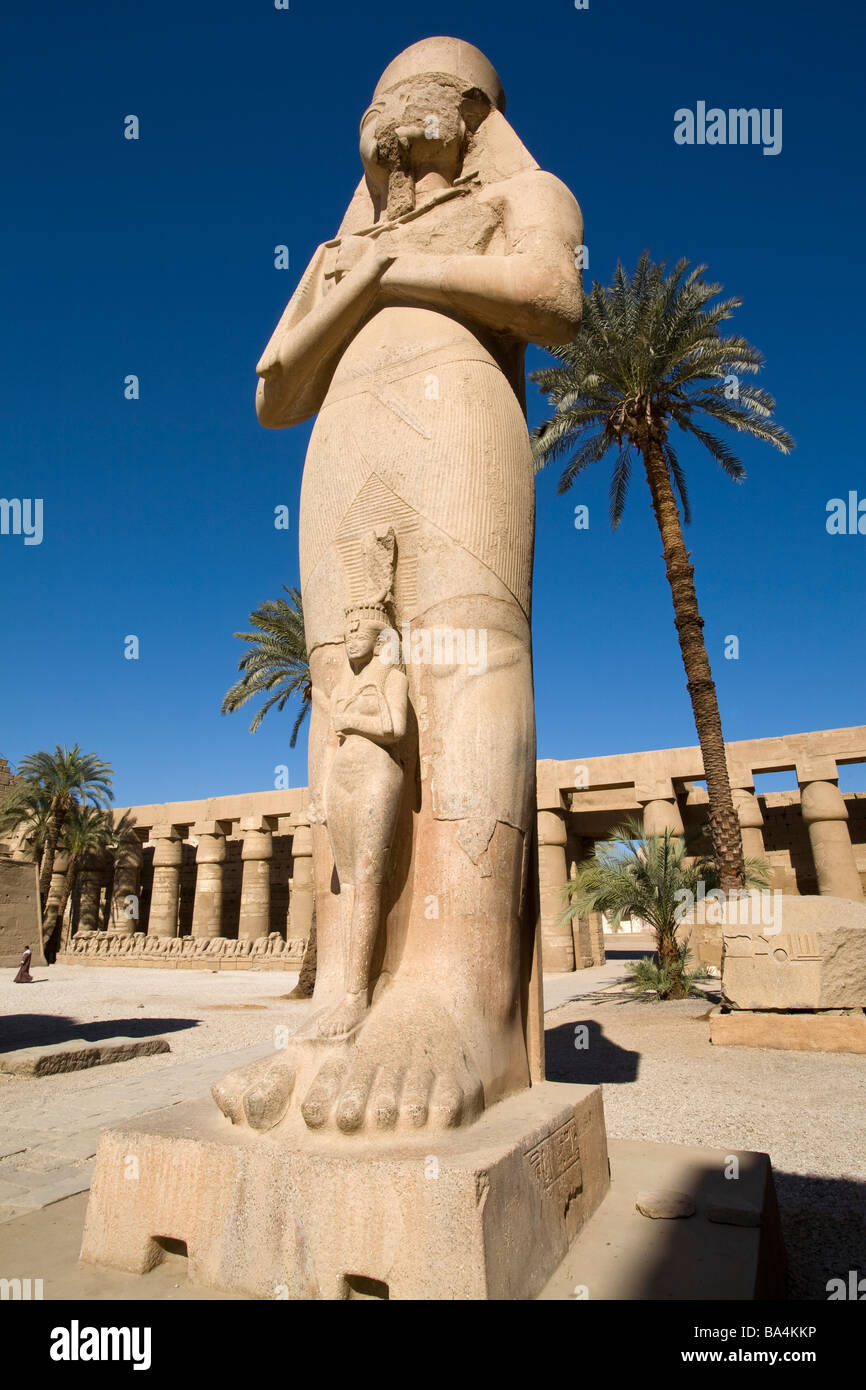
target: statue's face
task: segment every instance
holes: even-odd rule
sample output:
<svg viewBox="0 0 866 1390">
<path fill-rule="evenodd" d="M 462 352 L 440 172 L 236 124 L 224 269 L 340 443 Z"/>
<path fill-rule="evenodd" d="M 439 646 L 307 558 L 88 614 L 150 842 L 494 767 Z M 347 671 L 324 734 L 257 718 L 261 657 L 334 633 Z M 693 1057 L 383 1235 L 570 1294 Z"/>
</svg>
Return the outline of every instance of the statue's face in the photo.
<svg viewBox="0 0 866 1390">
<path fill-rule="evenodd" d="M 392 168 L 400 167 L 421 170 L 437 169 L 450 179 L 459 174 L 467 133 L 466 113 L 471 127 L 474 123 L 476 101 L 470 101 L 472 115 L 462 109 L 468 104 L 459 83 L 453 79 L 430 76 L 406 81 L 376 100 L 366 113 L 361 124 L 360 152 L 367 172 L 377 183 Z"/>
<path fill-rule="evenodd" d="M 347 624 L 345 632 L 345 647 L 348 658 L 353 661 L 368 659 L 372 657 L 379 635 L 380 629 L 378 624 L 363 622 L 356 618 L 350 620 Z"/>
</svg>

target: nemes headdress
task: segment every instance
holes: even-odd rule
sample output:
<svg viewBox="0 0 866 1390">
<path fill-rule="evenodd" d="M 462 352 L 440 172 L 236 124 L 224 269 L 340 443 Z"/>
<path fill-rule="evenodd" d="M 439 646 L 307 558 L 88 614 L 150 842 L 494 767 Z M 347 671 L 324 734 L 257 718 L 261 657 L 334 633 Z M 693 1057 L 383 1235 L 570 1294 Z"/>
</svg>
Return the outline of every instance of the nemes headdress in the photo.
<svg viewBox="0 0 866 1390">
<path fill-rule="evenodd" d="M 460 184 L 471 182 L 482 185 L 503 180 L 523 171 L 539 167 L 504 117 L 505 95 L 500 78 L 486 56 L 468 42 L 449 37 L 433 37 L 415 43 L 399 54 L 387 67 L 376 85 L 373 101 L 410 79 L 438 74 L 455 78 L 467 91 L 480 90 L 491 104 L 491 110 L 472 136 L 464 160 Z M 361 179 L 338 232 L 338 237 L 359 233 L 370 226 L 376 214 L 366 176 Z"/>
<path fill-rule="evenodd" d="M 440 73 L 457 78 L 467 91 L 477 89 L 484 93 L 493 107 L 504 113 L 505 107 L 505 94 L 499 77 L 489 60 L 476 47 L 462 40 L 440 36 L 419 41 L 403 51 L 387 66 L 374 91 L 374 101 L 404 81 L 429 74 Z"/>
</svg>

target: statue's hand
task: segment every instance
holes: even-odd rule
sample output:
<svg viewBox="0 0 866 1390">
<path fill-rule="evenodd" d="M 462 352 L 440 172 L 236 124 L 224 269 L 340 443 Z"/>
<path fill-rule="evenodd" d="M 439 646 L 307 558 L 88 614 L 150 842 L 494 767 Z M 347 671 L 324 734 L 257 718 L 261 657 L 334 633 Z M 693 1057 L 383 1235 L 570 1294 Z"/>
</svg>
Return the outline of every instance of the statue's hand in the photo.
<svg viewBox="0 0 866 1390">
<path fill-rule="evenodd" d="M 344 275 L 351 271 L 354 267 L 370 249 L 371 241 L 369 237 L 363 237 L 351 235 L 343 237 L 337 249 L 334 270 L 335 277 L 338 281 Z"/>
<path fill-rule="evenodd" d="M 394 259 L 394 253 L 380 240 L 374 238 L 350 235 L 342 239 L 337 251 L 334 279 L 338 282 L 346 275 L 357 267 L 361 268 L 366 278 L 375 278 L 384 272 Z"/>
</svg>

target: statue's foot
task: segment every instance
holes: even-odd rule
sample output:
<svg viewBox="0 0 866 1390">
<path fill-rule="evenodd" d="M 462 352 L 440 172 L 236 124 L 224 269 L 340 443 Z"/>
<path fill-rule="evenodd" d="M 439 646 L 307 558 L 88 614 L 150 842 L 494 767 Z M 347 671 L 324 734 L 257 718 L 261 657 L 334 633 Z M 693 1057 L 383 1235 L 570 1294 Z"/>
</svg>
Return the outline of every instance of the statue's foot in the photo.
<svg viewBox="0 0 866 1390">
<path fill-rule="evenodd" d="M 348 1036 L 361 1023 L 368 1011 L 368 1000 L 366 991 L 357 993 L 348 993 L 336 1008 L 318 1015 L 312 1022 L 312 1035 L 321 1038 L 339 1039 Z"/>
<path fill-rule="evenodd" d="M 300 1108 L 309 1129 L 336 1128 L 344 1132 L 451 1128 L 472 1122 L 483 1110 L 483 1086 L 446 1011 L 385 997 L 370 1011 L 353 1047 L 325 1062 L 316 1074 Z"/>
<path fill-rule="evenodd" d="M 247 1124 L 256 1130 L 268 1130 L 278 1123 L 286 1112 L 292 1092 L 295 1076 L 294 1067 L 284 1058 L 277 1059 L 269 1057 L 232 1072 L 212 1086 L 212 1095 L 222 1112 L 235 1124 Z"/>
</svg>

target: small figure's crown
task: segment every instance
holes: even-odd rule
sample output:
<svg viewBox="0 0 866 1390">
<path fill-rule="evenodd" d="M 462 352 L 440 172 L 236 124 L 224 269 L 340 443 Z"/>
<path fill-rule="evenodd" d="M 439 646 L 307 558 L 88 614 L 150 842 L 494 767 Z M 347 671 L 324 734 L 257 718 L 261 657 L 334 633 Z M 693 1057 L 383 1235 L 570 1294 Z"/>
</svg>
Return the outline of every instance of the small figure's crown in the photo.
<svg viewBox="0 0 866 1390">
<path fill-rule="evenodd" d="M 391 618 L 385 606 L 379 603 L 361 603 L 345 608 L 345 616 L 347 621 L 353 617 L 364 623 L 378 623 L 384 628 L 390 627 L 392 623 Z"/>
</svg>

